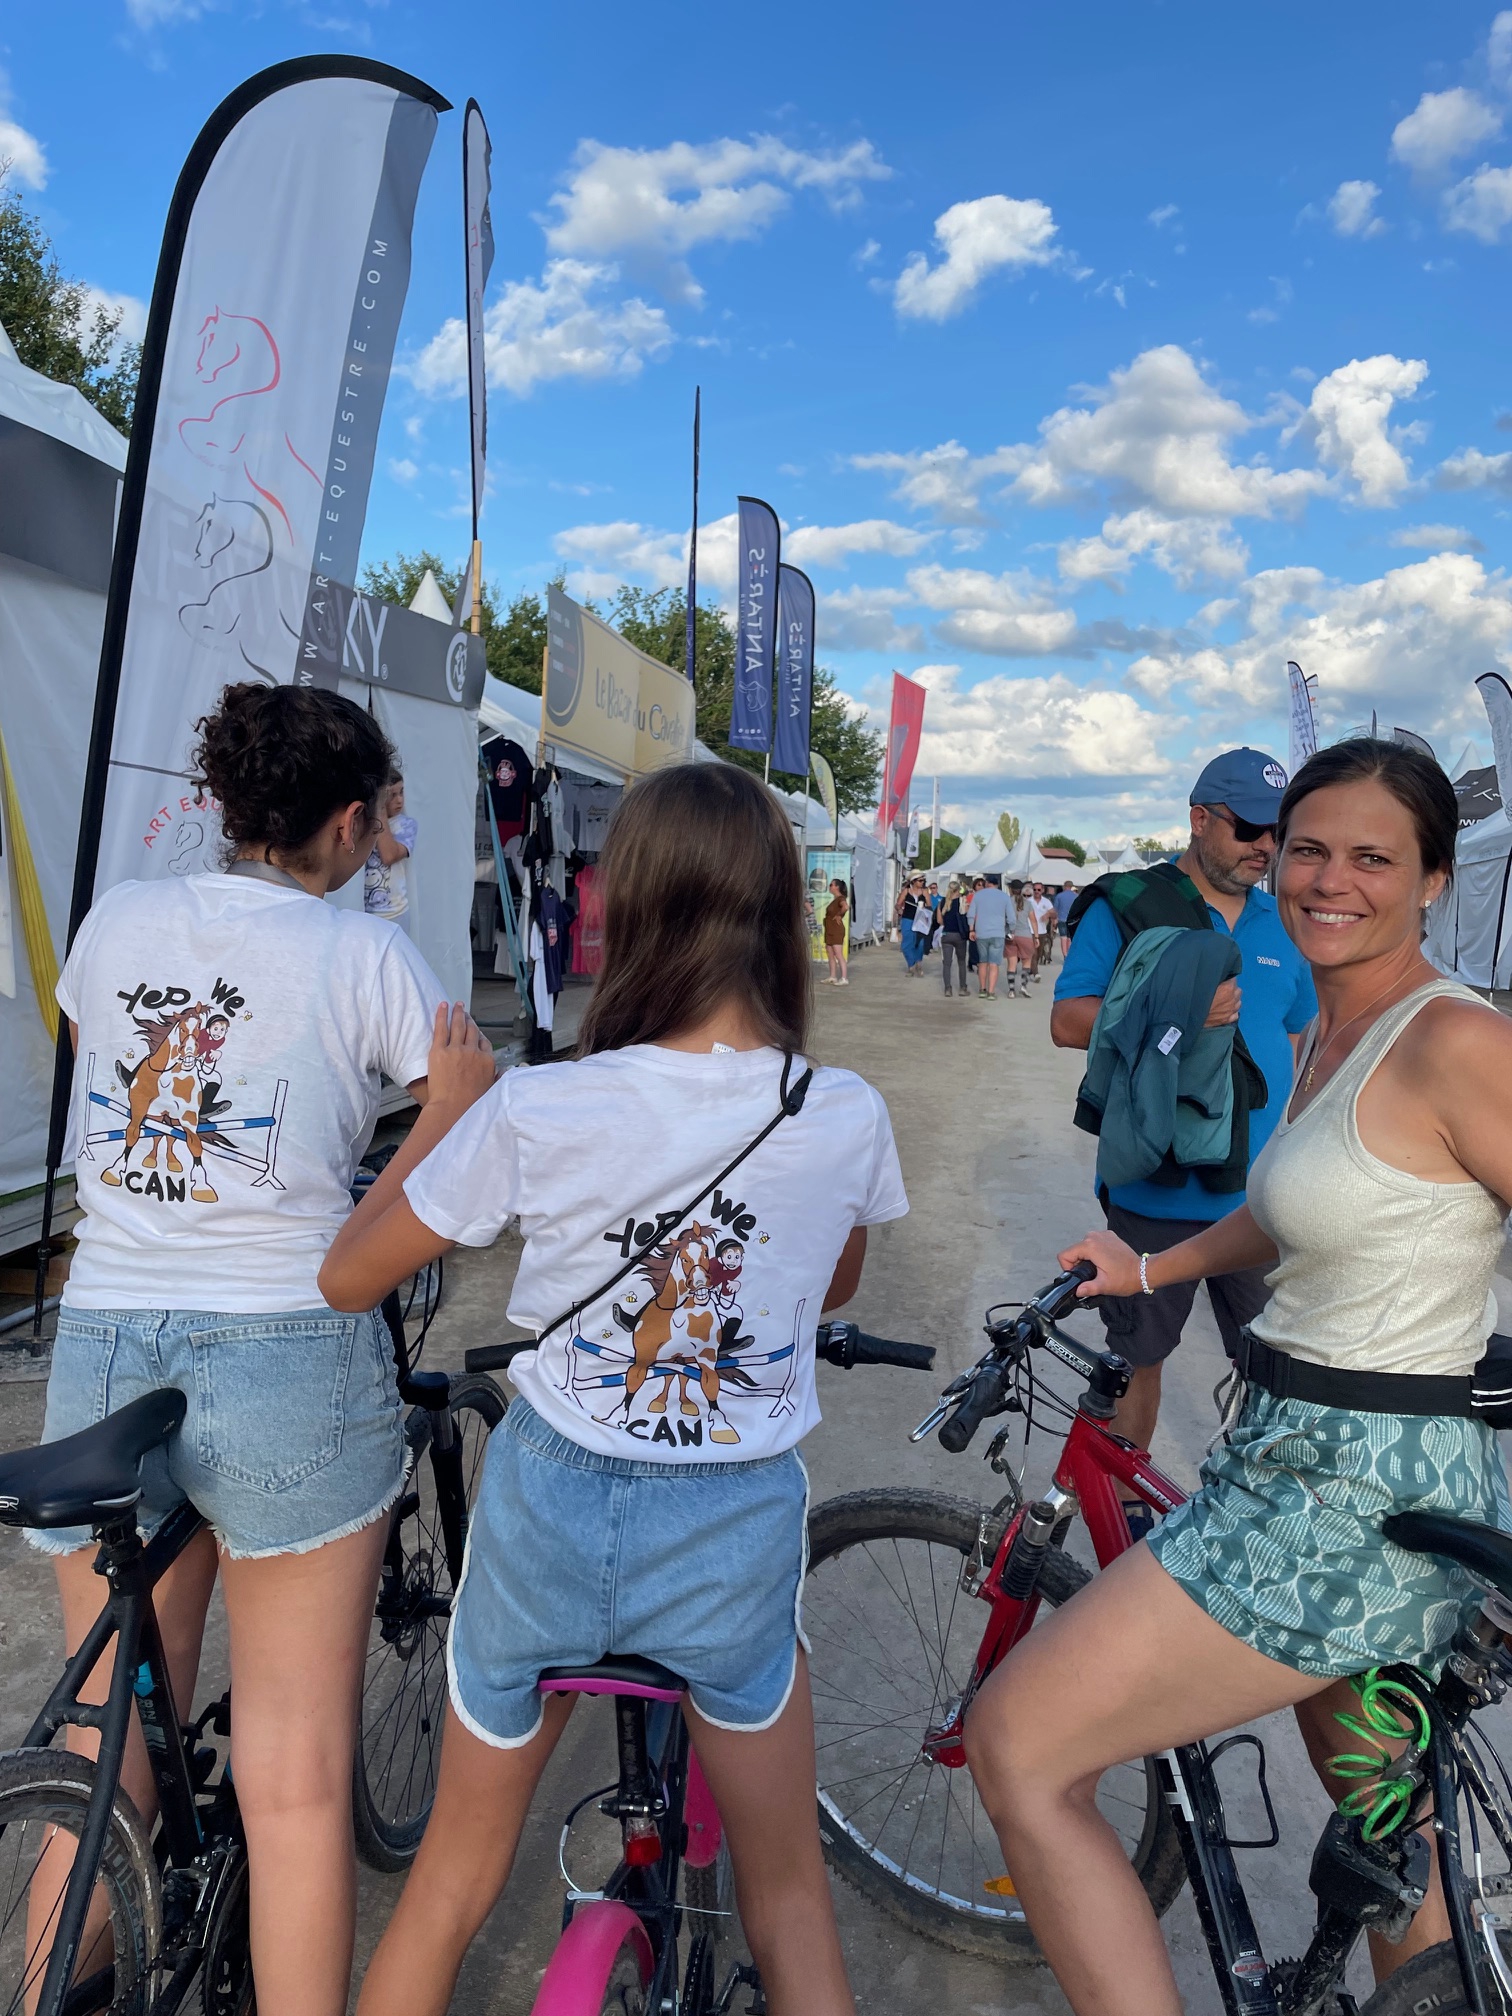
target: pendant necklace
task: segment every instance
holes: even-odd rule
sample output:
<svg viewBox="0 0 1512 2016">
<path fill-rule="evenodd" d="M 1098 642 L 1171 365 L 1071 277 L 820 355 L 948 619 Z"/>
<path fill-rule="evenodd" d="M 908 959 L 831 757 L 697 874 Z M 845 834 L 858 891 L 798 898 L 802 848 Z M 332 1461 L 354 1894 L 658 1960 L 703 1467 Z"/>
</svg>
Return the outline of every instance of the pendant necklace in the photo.
<svg viewBox="0 0 1512 2016">
<path fill-rule="evenodd" d="M 1400 975 L 1397 980 L 1390 983 L 1366 1004 L 1363 1008 L 1332 1032 L 1326 1043 L 1319 1049 L 1314 1038 L 1314 1049 L 1303 1078 L 1301 1089 L 1305 1096 L 1311 1089 L 1316 1071 L 1334 1042 L 1350 1027 L 1402 982 Z"/>
</svg>

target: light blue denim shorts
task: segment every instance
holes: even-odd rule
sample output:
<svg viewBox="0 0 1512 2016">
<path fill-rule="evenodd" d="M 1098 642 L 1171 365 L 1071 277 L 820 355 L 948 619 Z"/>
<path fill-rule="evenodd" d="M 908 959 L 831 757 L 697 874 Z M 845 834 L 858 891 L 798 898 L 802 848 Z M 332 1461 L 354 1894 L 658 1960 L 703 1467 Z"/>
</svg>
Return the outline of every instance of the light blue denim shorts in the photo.
<svg viewBox="0 0 1512 2016">
<path fill-rule="evenodd" d="M 522 1400 L 515 1400 L 489 1442 L 448 1642 L 449 1697 L 471 1733 L 497 1748 L 520 1747 L 542 1723 L 539 1675 L 546 1666 L 594 1662 L 610 1653 L 655 1659 L 686 1679 L 696 1712 L 719 1727 L 751 1732 L 772 1726 L 787 1704 L 795 1676 L 800 1595 L 805 1565 L 808 1476 L 797 1450 L 753 1462 L 674 1465 L 613 1457 L 584 1449 L 553 1429 Z"/>
<path fill-rule="evenodd" d="M 378 1313 L 338 1314 L 325 1307 L 263 1314 L 69 1308 L 61 1306 L 48 1387 L 43 1444 L 82 1431 L 151 1390 L 175 1386 L 187 1396 L 188 1410 L 178 1434 L 143 1460 L 138 1526 L 148 1538 L 186 1499 L 203 1515 L 233 1559 L 304 1553 L 361 1529 L 394 1503 L 404 1479 L 404 1448 L 391 1341 Z M 46 1554 L 65 1554 L 91 1544 L 91 1532 L 83 1527 L 27 1531 L 30 1542 Z"/>
<path fill-rule="evenodd" d="M 979 960 L 983 965 L 1002 965 L 1005 940 L 1001 937 L 986 937 L 979 935 L 977 940 Z"/>
</svg>

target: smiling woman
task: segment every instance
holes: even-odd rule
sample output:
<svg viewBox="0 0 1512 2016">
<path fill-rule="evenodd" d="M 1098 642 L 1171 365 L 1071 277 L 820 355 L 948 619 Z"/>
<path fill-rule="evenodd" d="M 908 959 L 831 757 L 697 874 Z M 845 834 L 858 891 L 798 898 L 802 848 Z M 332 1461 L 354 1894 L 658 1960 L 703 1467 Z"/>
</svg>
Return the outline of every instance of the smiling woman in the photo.
<svg viewBox="0 0 1512 2016">
<path fill-rule="evenodd" d="M 1097 1265 L 1082 1295 L 1125 1295 L 1262 1265 L 1272 1297 L 1239 1340 L 1242 1405 L 1204 1465 L 1198 1492 L 1010 1654 L 976 1699 L 967 1726 L 967 1754 L 1035 1934 L 1078 2016 L 1176 2016 L 1181 2006 L 1154 1916 L 1124 1852 L 1084 1791 L 1107 1766 L 1291 1705 L 1327 1790 L 1336 1712 L 1352 1705 L 1348 1676 L 1395 1662 L 1435 1671 L 1477 1591 L 1460 1570 L 1386 1541 L 1382 1522 L 1396 1511 L 1429 1510 L 1512 1531 L 1512 1507 L 1493 1431 L 1471 1411 L 1471 1377 L 1495 1318 L 1490 1294 L 1512 1191 L 1512 1023 L 1431 967 L 1421 953 L 1422 915 L 1450 876 L 1457 814 L 1452 786 L 1429 756 L 1364 737 L 1326 750 L 1305 763 L 1280 804 L 1278 904 L 1287 929 L 1310 962 L 1320 1005 L 1289 1105 L 1250 1173 L 1247 1205 L 1181 1245 L 1140 1257 L 1109 1231 L 1091 1232 L 1059 1257 Z M 1400 1945 L 1371 1941 L 1378 1980 L 1449 1933 L 1436 1881 Z"/>
</svg>

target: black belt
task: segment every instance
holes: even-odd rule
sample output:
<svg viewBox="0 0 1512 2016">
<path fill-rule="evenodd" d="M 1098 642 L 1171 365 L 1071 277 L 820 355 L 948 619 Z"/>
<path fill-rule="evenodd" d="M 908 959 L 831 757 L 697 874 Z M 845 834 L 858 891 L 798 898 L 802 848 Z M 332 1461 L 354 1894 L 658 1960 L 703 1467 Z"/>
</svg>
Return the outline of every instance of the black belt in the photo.
<svg viewBox="0 0 1512 2016">
<path fill-rule="evenodd" d="M 1321 1366 L 1272 1349 L 1246 1328 L 1242 1331 L 1236 1363 L 1246 1381 L 1279 1398 L 1288 1398 L 1348 1411 L 1376 1412 L 1414 1416 L 1472 1416 L 1472 1376 L 1425 1376 L 1359 1371 Z"/>
</svg>

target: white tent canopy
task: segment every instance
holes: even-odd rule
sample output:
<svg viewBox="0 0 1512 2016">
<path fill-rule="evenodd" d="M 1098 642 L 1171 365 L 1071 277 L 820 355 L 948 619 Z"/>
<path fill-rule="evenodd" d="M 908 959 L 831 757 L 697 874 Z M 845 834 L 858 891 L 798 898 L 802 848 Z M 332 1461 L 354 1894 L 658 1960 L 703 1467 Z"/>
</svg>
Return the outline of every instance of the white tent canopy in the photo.
<svg viewBox="0 0 1512 2016">
<path fill-rule="evenodd" d="M 1424 949 L 1427 956 L 1442 972 L 1472 987 L 1512 989 L 1512 824 L 1503 810 L 1460 830 L 1456 845 L 1454 882 L 1432 907 Z"/>
<path fill-rule="evenodd" d="M 89 740 L 119 479 L 127 444 L 79 393 L 21 365 L 8 339 L 0 344 L 0 419 L 7 423 L 7 480 L 0 504 L 0 723 L 12 786 L 5 807 L 5 855 L 0 861 L 0 1073 L 6 1088 L 0 1137 L 0 1251 L 36 1234 L 55 1047 L 39 1001 L 39 979 L 23 925 L 19 856 L 30 853 L 52 949 L 40 959 L 42 992 L 51 991 L 46 966 L 61 961 L 72 885 L 78 817 Z"/>
</svg>

